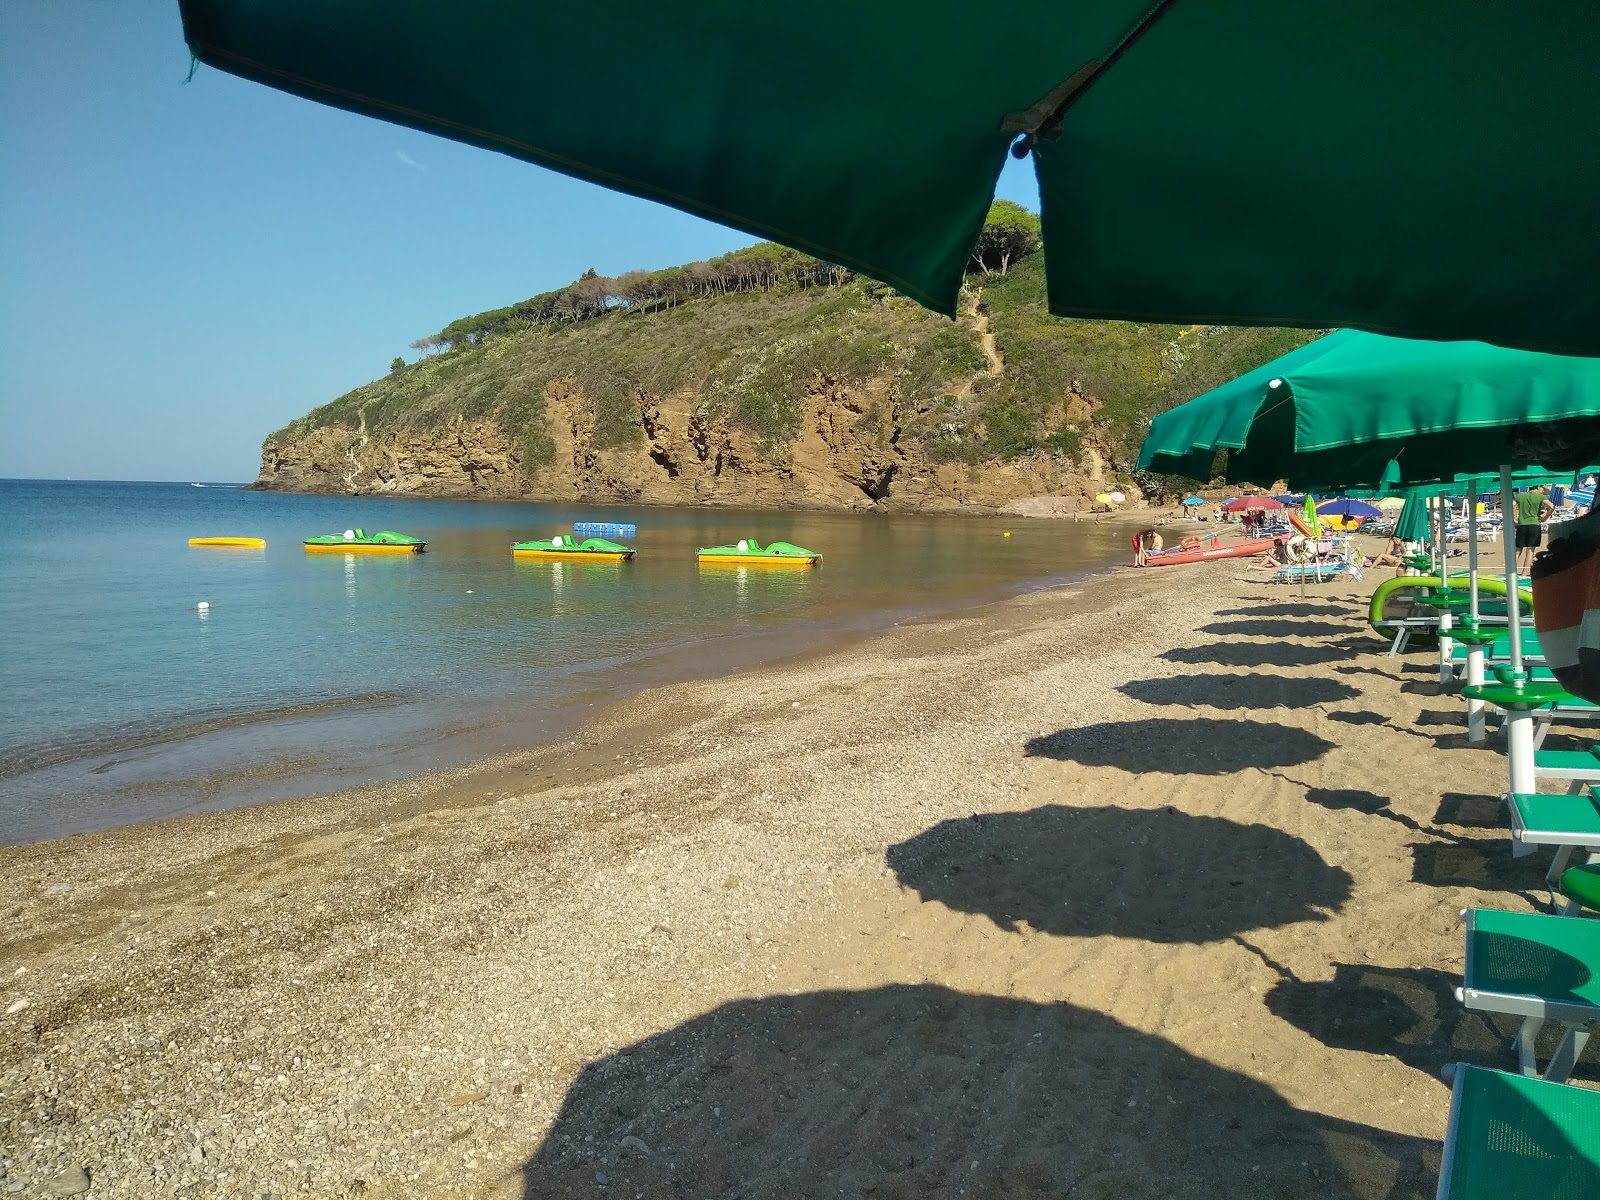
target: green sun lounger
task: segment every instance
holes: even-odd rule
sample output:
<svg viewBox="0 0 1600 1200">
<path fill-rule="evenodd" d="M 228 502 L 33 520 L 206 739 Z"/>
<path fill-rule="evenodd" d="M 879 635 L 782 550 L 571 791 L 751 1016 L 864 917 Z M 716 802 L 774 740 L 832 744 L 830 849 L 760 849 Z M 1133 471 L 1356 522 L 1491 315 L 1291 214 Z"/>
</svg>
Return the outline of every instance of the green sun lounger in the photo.
<svg viewBox="0 0 1600 1200">
<path fill-rule="evenodd" d="M 1541 748 L 1553 724 L 1560 723 L 1564 725 L 1592 725 L 1600 721 L 1600 706 L 1578 697 L 1574 697 L 1538 709 L 1535 714 L 1534 745 L 1536 750 Z"/>
<path fill-rule="evenodd" d="M 1552 779 L 1566 781 L 1571 784 L 1573 792 L 1579 790 L 1583 784 L 1600 783 L 1600 755 L 1594 747 L 1586 750 L 1536 750 L 1534 758 L 1534 779 Z"/>
<path fill-rule="evenodd" d="M 1600 858 L 1600 804 L 1591 790 L 1577 794 L 1540 794 L 1514 793 L 1508 796 L 1514 857 L 1522 857 L 1540 846 L 1554 846 L 1556 852 L 1545 880 L 1553 890 L 1575 855 L 1583 864 Z"/>
<path fill-rule="evenodd" d="M 1563 915 L 1600 914 L 1600 861 L 1596 861 L 1597 855 L 1591 855 L 1591 861 L 1587 864 L 1571 867 L 1560 873 L 1555 889 L 1567 900 Z"/>
<path fill-rule="evenodd" d="M 1523 1023 L 1513 1044 L 1522 1074 L 1536 1078 L 1539 1074 L 1535 1050 L 1538 1035 L 1546 1021 L 1556 1021 L 1565 1031 L 1542 1076 L 1558 1084 L 1566 1079 L 1600 1021 L 1600 921 L 1575 917 L 1469 908 L 1465 914 L 1466 948 L 1463 984 L 1456 994 L 1467 1009 L 1523 1017 Z"/>
<path fill-rule="evenodd" d="M 1600 1093 L 1462 1064 L 1456 1067 L 1437 1200 L 1581 1200 L 1600 1196 Z"/>
</svg>

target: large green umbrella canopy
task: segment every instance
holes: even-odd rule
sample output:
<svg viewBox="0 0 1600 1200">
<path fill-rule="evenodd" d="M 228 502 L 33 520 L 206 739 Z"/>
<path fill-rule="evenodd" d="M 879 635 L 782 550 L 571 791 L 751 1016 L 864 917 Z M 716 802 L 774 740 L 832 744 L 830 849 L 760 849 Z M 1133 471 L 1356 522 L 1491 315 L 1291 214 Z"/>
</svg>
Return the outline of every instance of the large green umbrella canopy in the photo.
<svg viewBox="0 0 1600 1200">
<path fill-rule="evenodd" d="M 712 218 L 864 271 L 950 314 L 1008 148 L 1032 154 L 1040 182 L 1051 310 L 1059 315 L 1189 323 L 1359 327 L 1430 339 L 1473 338 L 1564 353 L 1600 355 L 1600 238 L 1597 233 L 1600 5 L 1461 0 L 1447 6 L 1355 0 L 1308 5 L 1256 0 L 1026 0 L 991 8 L 961 0 L 816 0 L 803 4 L 730 4 L 693 0 L 615 0 L 602 4 L 482 0 L 180 0 L 188 44 L 202 62 L 301 96 L 495 150 Z"/>
<path fill-rule="evenodd" d="M 1515 426 L 1600 414 L 1600 360 L 1511 350 L 1476 342 L 1415 341 L 1340 329 L 1153 419 L 1137 468 L 1198 478 L 1209 477 L 1217 450 L 1228 449 L 1226 480 L 1270 487 L 1277 479 L 1329 488 L 1448 481 L 1464 471 L 1488 471 L 1509 463 L 1525 467 L 1507 441 L 1508 431 Z"/>
</svg>

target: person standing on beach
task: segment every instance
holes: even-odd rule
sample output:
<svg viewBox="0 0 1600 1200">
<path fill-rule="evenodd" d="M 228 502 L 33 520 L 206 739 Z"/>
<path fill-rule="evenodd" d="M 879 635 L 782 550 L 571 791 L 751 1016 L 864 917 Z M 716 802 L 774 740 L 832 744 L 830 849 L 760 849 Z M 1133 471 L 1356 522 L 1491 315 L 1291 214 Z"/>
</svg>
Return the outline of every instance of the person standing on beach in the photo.
<svg viewBox="0 0 1600 1200">
<path fill-rule="evenodd" d="M 1151 555 L 1160 553 L 1164 544 L 1162 537 L 1154 528 L 1147 528 L 1134 535 L 1133 542 L 1135 553 L 1134 567 L 1146 566 Z"/>
<path fill-rule="evenodd" d="M 1519 575 L 1526 576 L 1530 573 L 1535 555 L 1542 543 L 1543 533 L 1543 523 L 1555 510 L 1543 487 L 1533 487 L 1515 496 L 1514 503 L 1516 563 Z"/>
</svg>

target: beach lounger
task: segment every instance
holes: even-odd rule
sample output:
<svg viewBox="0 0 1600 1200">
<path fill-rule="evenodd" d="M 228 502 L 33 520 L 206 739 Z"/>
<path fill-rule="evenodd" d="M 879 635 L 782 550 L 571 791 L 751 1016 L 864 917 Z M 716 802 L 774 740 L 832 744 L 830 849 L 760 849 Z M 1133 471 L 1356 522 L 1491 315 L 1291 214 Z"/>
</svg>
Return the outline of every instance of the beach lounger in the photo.
<svg viewBox="0 0 1600 1200">
<path fill-rule="evenodd" d="M 1557 890 L 1565 899 L 1564 915 L 1600 915 L 1600 861 L 1596 861 L 1597 855 L 1591 855 L 1589 863 L 1568 868 L 1560 874 L 1557 884 Z"/>
<path fill-rule="evenodd" d="M 1274 583 L 1295 583 L 1306 582 L 1315 583 L 1330 582 L 1335 579 L 1348 577 L 1359 581 L 1365 577 L 1361 567 L 1353 561 L 1319 564 L 1296 564 L 1279 568 L 1268 581 Z"/>
<path fill-rule="evenodd" d="M 1443 1152 L 1437 1200 L 1573 1200 L 1600 1195 L 1600 1093 L 1459 1063 L 1453 1075 L 1451 1106 Z"/>
<path fill-rule="evenodd" d="M 1580 791 L 1580 785 L 1600 782 L 1600 755 L 1592 748 L 1587 750 L 1565 751 L 1537 750 L 1534 757 L 1534 779 L 1554 779 L 1570 782 L 1572 792 Z"/>
<path fill-rule="evenodd" d="M 1600 705 L 1577 697 L 1559 702 L 1537 710 L 1534 719 L 1534 746 L 1537 751 L 1541 748 L 1552 725 L 1559 723 L 1566 725 L 1587 725 L 1600 723 Z"/>
<path fill-rule="evenodd" d="M 1470 908 L 1465 912 L 1466 948 L 1463 982 L 1456 995 L 1468 1009 L 1523 1017 L 1522 1027 L 1512 1045 L 1523 1075 L 1539 1076 L 1535 1050 L 1538 1035 L 1546 1022 L 1558 1022 L 1564 1033 L 1542 1077 L 1558 1084 L 1567 1078 L 1595 1028 L 1600 1027 L 1600 922 L 1576 917 Z"/>
<path fill-rule="evenodd" d="M 1521 857 L 1542 846 L 1554 846 L 1555 854 L 1545 879 L 1552 890 L 1558 890 L 1563 875 L 1576 855 L 1580 864 L 1600 860 L 1600 806 L 1592 791 L 1562 795 L 1515 793 L 1508 797 L 1514 856 Z"/>
</svg>

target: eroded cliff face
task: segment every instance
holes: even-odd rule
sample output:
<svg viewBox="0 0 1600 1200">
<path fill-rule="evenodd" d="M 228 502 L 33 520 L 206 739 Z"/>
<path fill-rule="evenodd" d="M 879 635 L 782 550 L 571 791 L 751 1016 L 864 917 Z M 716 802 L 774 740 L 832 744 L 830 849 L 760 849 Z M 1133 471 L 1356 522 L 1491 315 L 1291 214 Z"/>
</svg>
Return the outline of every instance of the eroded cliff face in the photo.
<svg viewBox="0 0 1600 1200">
<path fill-rule="evenodd" d="M 1100 455 L 1088 448 L 1089 467 L 1069 472 L 1050 456 L 975 464 L 933 462 L 918 445 L 903 440 L 890 386 L 873 383 L 847 388 L 821 377 L 808 389 L 801 433 L 786 444 L 768 445 L 728 420 L 703 414 L 697 394 L 638 395 L 643 437 L 629 446 L 603 448 L 595 446 L 595 408 L 576 381 L 558 377 L 544 386 L 545 429 L 555 450 L 551 462 L 525 463 L 523 446 L 508 435 L 493 415 L 425 430 L 316 428 L 297 438 L 267 441 L 256 488 L 341 494 L 414 496 L 884 511 L 995 510 L 1026 497 L 1060 496 L 1065 507 L 1104 488 L 1096 470 Z"/>
</svg>

